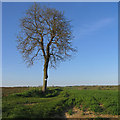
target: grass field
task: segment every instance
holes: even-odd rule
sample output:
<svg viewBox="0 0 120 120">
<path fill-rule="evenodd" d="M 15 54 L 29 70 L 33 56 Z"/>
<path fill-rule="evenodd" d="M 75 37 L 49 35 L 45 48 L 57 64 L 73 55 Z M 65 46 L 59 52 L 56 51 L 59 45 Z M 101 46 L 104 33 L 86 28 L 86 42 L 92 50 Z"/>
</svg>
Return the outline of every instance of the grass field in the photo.
<svg viewBox="0 0 120 120">
<path fill-rule="evenodd" d="M 74 116 L 75 112 L 73 108 L 79 110 L 80 117 L 83 118 L 87 117 L 92 118 L 94 113 L 94 118 L 100 119 L 101 116 L 101 118 L 106 116 L 106 118 L 113 117 L 113 118 L 117 118 L 118 112 L 118 87 L 116 86 L 76 86 L 72 87 L 70 86 L 68 87 L 48 87 L 47 93 L 43 94 L 41 90 L 41 87 L 22 87 L 16 88 L 18 87 L 8 88 L 3 88 L 2 111 L 3 119 L 6 118 L 16 118 L 14 119 L 21 118 L 59 118 L 57 117 L 63 118 L 67 117 L 68 118 Z"/>
</svg>

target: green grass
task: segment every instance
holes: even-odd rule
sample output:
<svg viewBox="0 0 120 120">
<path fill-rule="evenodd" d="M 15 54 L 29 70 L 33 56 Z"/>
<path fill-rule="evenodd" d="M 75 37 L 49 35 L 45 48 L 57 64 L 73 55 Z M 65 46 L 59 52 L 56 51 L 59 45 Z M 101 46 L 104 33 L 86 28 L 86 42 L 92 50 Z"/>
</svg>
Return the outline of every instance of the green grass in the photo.
<svg viewBox="0 0 120 120">
<path fill-rule="evenodd" d="M 68 112 L 69 115 L 72 115 L 73 114 L 73 110 L 71 109 L 69 109 Z"/>
<path fill-rule="evenodd" d="M 43 94 L 40 87 L 37 88 L 31 88 L 21 91 L 23 92 L 14 93 L 14 92 L 7 95 L 3 96 L 2 103 L 2 112 L 3 118 L 48 118 L 53 117 L 58 114 L 59 115 L 65 110 L 69 109 L 67 108 L 77 107 L 82 110 L 85 111 L 87 110 L 95 112 L 97 114 L 103 114 L 118 115 L 118 91 L 116 90 L 111 90 L 91 89 L 85 89 L 79 90 L 78 87 L 63 87 L 65 88 L 59 87 L 49 87 L 46 93 Z M 67 111 L 69 114 L 73 114 L 72 111 L 72 109 L 71 109 Z"/>
</svg>

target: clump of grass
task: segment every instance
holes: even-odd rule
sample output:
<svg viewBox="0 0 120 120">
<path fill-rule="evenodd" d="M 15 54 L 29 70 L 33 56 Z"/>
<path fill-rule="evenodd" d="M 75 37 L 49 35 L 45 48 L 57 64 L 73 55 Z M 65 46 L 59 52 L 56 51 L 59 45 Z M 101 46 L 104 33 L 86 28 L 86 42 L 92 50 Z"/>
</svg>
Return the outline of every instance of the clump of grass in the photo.
<svg viewBox="0 0 120 120">
<path fill-rule="evenodd" d="M 15 108 L 11 110 L 11 114 L 10 114 L 9 118 L 16 118 L 14 119 L 21 118 L 29 118 L 31 115 L 31 110 L 24 106 L 19 106 L 15 107 Z"/>
<path fill-rule="evenodd" d="M 20 97 L 36 97 L 45 98 L 50 97 L 54 97 L 58 95 L 59 95 L 60 91 L 63 91 L 60 89 L 49 89 L 51 88 L 47 89 L 47 91 L 46 92 L 42 92 L 42 90 L 40 89 L 34 89 L 26 91 L 21 93 L 16 93 L 9 96 Z"/>
<path fill-rule="evenodd" d="M 85 115 L 84 111 L 83 113 L 82 111 L 82 115 Z"/>
<path fill-rule="evenodd" d="M 73 114 L 73 110 L 71 109 L 69 109 L 68 112 L 69 115 L 72 115 Z"/>
</svg>

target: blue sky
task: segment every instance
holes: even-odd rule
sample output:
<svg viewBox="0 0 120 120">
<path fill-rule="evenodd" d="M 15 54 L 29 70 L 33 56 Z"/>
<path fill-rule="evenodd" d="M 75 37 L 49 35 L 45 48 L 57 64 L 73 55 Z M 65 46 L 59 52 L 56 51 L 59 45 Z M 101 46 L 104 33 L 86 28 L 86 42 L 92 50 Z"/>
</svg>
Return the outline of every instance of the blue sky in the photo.
<svg viewBox="0 0 120 120">
<path fill-rule="evenodd" d="M 40 5 L 48 5 L 48 7 L 52 7 L 64 12 L 66 17 L 71 20 L 71 24 L 73 27 L 73 34 L 75 37 L 73 41 L 74 46 L 77 47 L 78 51 L 73 57 L 72 59 L 65 62 L 60 63 L 57 67 L 57 69 L 49 69 L 48 72 L 49 73 L 48 84 L 49 86 L 54 85 L 62 86 L 73 85 L 118 85 L 118 4 L 114 2 L 108 3 L 110 2 L 104 3 L 106 2 L 100 3 L 96 2 L 81 3 L 83 2 L 76 3 L 72 2 L 50 3 L 45 2 Z M 3 86 L 41 86 L 43 81 L 43 62 L 39 61 L 33 66 L 28 69 L 22 58 L 20 53 L 16 50 L 16 36 L 20 29 L 19 24 L 19 20 L 24 14 L 25 10 L 29 8 L 33 3 L 28 2 L 26 3 L 10 2 L 12 3 L 3 2 L 2 5 L 2 76 L 2 82 Z"/>
</svg>

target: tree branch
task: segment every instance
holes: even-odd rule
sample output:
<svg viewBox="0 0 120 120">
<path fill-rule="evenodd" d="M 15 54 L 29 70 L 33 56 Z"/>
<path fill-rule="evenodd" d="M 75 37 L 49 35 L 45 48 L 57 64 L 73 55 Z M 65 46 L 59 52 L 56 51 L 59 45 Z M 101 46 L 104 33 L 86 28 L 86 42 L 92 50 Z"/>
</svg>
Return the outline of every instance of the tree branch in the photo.
<svg viewBox="0 0 120 120">
<path fill-rule="evenodd" d="M 37 53 L 31 58 L 31 60 L 32 62 L 34 58 L 37 57 L 38 54 L 41 49 L 38 49 Z"/>
<path fill-rule="evenodd" d="M 42 36 L 41 41 L 41 46 L 44 58 L 45 60 L 46 58 L 46 54 L 44 49 L 43 38 Z"/>
</svg>

